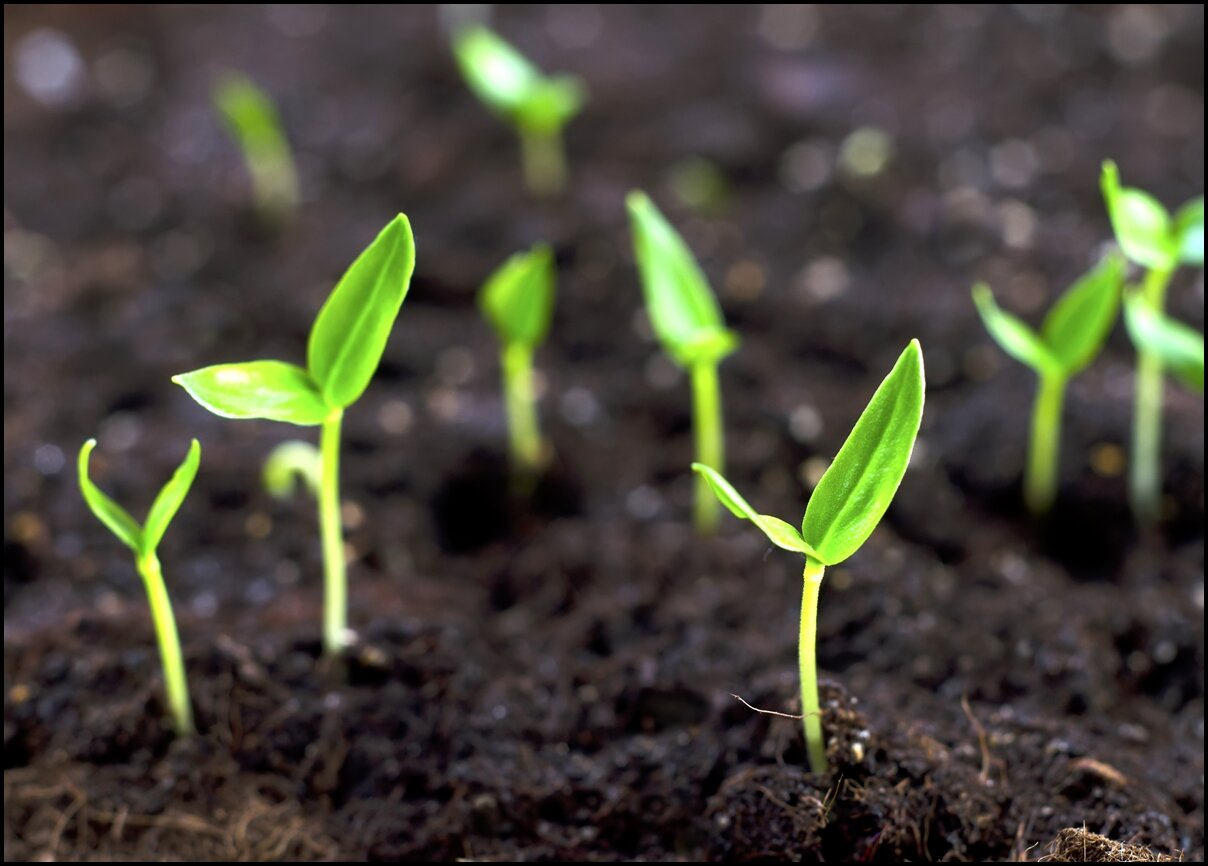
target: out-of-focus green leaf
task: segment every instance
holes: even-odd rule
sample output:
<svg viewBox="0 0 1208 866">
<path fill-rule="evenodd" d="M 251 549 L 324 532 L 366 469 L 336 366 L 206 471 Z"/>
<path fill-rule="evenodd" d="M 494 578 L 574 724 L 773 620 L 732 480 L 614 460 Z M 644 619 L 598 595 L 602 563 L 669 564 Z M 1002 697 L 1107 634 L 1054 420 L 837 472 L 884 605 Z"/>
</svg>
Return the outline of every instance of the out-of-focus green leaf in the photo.
<svg viewBox="0 0 1208 866">
<path fill-rule="evenodd" d="M 1172 234 L 1171 219 L 1165 208 L 1154 197 L 1139 189 L 1121 187 L 1118 170 L 1114 162 L 1106 161 L 1102 166 L 1101 187 L 1116 238 L 1125 255 L 1134 262 L 1149 268 L 1170 269 L 1178 262 L 1179 247 Z"/>
<path fill-rule="evenodd" d="M 1006 353 L 1032 369 L 1040 375 L 1060 374 L 1062 365 L 1038 335 L 1024 322 L 998 307 L 988 286 L 979 282 L 973 287 L 972 294 L 977 309 L 988 332 Z"/>
<path fill-rule="evenodd" d="M 1060 364 L 1066 376 L 1071 376 L 1085 368 L 1100 350 L 1107 337 L 1116 318 L 1125 270 L 1125 262 L 1118 256 L 1111 254 L 1074 284 L 1051 309 L 1042 326 L 1041 336 L 1048 349 Z"/>
<path fill-rule="evenodd" d="M 533 348 L 543 341 L 547 332 L 553 309 L 555 273 L 552 250 L 545 244 L 538 244 L 529 251 L 514 254 L 489 277 L 479 295 L 480 306 L 505 344 L 517 343 Z"/>
<path fill-rule="evenodd" d="M 1193 329 L 1151 308 L 1140 295 L 1133 294 L 1125 301 L 1125 320 L 1132 342 L 1140 349 L 1158 356 L 1172 373 L 1190 388 L 1202 394 L 1204 389 L 1204 337 Z"/>
</svg>

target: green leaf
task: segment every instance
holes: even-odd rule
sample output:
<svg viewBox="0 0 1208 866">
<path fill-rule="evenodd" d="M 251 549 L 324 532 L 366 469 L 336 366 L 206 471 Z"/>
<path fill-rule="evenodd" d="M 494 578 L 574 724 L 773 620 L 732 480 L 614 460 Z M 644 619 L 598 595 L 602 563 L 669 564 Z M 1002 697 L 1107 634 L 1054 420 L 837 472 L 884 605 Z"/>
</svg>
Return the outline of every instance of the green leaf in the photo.
<svg viewBox="0 0 1208 866">
<path fill-rule="evenodd" d="M 355 402 L 365 390 L 378 366 L 394 323 L 408 290 L 415 263 L 414 239 L 406 215 L 399 214 L 356 259 L 331 293 L 314 322 L 308 342 L 308 369 L 331 407 L 344 408 Z"/>
<path fill-rule="evenodd" d="M 635 252 L 649 314 L 654 328 L 668 354 L 680 365 L 687 366 L 700 362 L 717 362 L 738 347 L 738 337 L 726 328 L 718 305 L 705 277 L 684 241 L 644 193 L 634 190 L 627 198 Z"/>
<path fill-rule="evenodd" d="M 1170 217 L 1164 207 L 1154 197 L 1138 189 L 1121 187 L 1116 164 L 1110 160 L 1103 163 L 1101 187 L 1109 215 L 1118 244 L 1129 259 L 1145 267 L 1167 269 L 1173 267 L 1179 254 L 1178 245 L 1172 238 Z"/>
<path fill-rule="evenodd" d="M 787 550 L 798 552 L 817 559 L 818 555 L 814 551 L 803 539 L 800 533 L 790 524 L 776 517 L 757 513 L 723 476 L 707 465 L 699 463 L 693 463 L 691 468 L 705 479 L 716 496 L 735 516 L 752 521 L 759 527 L 773 544 Z"/>
<path fill-rule="evenodd" d="M 269 216 L 274 218 L 286 215 L 296 207 L 299 196 L 296 172 L 291 151 L 275 106 L 270 98 L 245 75 L 227 72 L 214 88 L 213 100 L 231 135 L 241 150 L 251 177 L 258 206 Z"/>
<path fill-rule="evenodd" d="M 137 554 L 142 550 L 142 530 L 131 515 L 93 484 L 88 473 L 90 456 L 97 443 L 95 439 L 89 439 L 83 445 L 78 456 L 78 474 L 79 484 L 83 498 L 95 516 L 121 541 Z"/>
<path fill-rule="evenodd" d="M 1119 304 L 1120 292 L 1125 273 L 1125 262 L 1118 255 L 1110 255 L 1078 280 L 1056 303 L 1045 318 L 1041 331 L 1042 339 L 1067 376 L 1071 376 L 1086 367 L 1100 350 L 1108 335 L 1115 320 Z"/>
<path fill-rule="evenodd" d="M 300 479 L 315 498 L 319 496 L 322 463 L 321 452 L 312 443 L 294 440 L 285 442 L 279 445 L 271 452 L 264 465 L 263 478 L 265 488 L 275 498 L 282 499 L 291 495 Z"/>
<path fill-rule="evenodd" d="M 175 376 L 171 380 L 182 386 L 202 406 L 220 416 L 238 419 L 260 418 L 306 426 L 321 424 L 331 412 L 309 373 L 300 367 L 280 361 L 263 360 L 249 362 L 215 365 Z"/>
<path fill-rule="evenodd" d="M 988 286 L 979 282 L 973 287 L 972 296 L 983 323 L 991 336 L 1007 354 L 1029 367 L 1040 375 L 1061 374 L 1061 364 L 1041 339 L 1026 323 L 998 307 Z"/>
<path fill-rule="evenodd" d="M 152 505 L 145 522 L 143 534 L 143 554 L 154 553 L 173 518 L 183 502 L 197 474 L 200 460 L 200 446 L 197 439 L 193 439 L 186 457 L 160 492 Z"/>
<path fill-rule="evenodd" d="M 1139 294 L 1131 294 L 1125 302 L 1125 319 L 1127 328 L 1134 345 L 1139 349 L 1155 355 L 1182 381 L 1190 388 L 1202 394 L 1204 389 L 1204 337 L 1191 328 L 1151 308 Z"/>
<path fill-rule="evenodd" d="M 802 538 L 817 551 L 816 558 L 825 565 L 833 565 L 849 557 L 865 542 L 887 510 L 905 474 L 921 422 L 924 404 L 925 382 L 922 351 L 917 340 L 912 340 L 877 390 L 810 498 L 802 525 Z"/>
<path fill-rule="evenodd" d="M 1202 196 L 1187 202 L 1174 216 L 1174 233 L 1179 249 L 1179 258 L 1182 263 L 1202 267 L 1204 263 L 1204 200 Z"/>
<path fill-rule="evenodd" d="M 547 332 L 553 308 L 555 272 L 552 250 L 545 244 L 538 244 L 529 251 L 514 254 L 489 277 L 479 295 L 480 306 L 505 344 L 521 344 L 531 348 L 543 341 Z"/>
</svg>

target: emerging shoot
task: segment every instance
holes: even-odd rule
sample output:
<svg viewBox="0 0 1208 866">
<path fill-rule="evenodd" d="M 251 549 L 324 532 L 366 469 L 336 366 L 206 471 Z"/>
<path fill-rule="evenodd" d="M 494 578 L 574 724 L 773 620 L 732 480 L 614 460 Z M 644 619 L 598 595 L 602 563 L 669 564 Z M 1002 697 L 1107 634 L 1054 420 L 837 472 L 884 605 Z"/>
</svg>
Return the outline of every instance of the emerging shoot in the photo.
<svg viewBox="0 0 1208 866">
<path fill-rule="evenodd" d="M 1027 507 L 1035 515 L 1045 514 L 1054 504 L 1058 488 L 1061 418 L 1067 381 L 1090 364 L 1102 347 L 1116 318 L 1125 263 L 1119 256 L 1109 256 L 1075 283 L 1049 311 L 1038 333 L 1019 319 L 998 307 L 988 286 L 979 282 L 973 289 L 973 298 L 986 329 L 1007 354 L 1031 368 L 1039 378 L 1039 387 L 1033 410 L 1026 472 L 1024 478 L 1024 496 Z"/>
<path fill-rule="evenodd" d="M 667 353 L 675 363 L 689 371 L 694 396 L 693 417 L 697 461 L 724 472 L 724 438 L 718 370 L 719 362 L 739 346 L 739 337 L 726 328 L 718 305 L 707 280 L 684 241 L 644 193 L 634 190 L 627 198 L 635 253 L 649 315 L 654 329 Z M 716 526 L 719 516 L 717 504 L 704 478 L 698 478 L 695 493 L 695 524 L 700 533 L 710 533 Z"/>
<path fill-rule="evenodd" d="M 586 91 L 578 78 L 566 75 L 546 76 L 511 45 L 485 26 L 472 24 L 460 30 L 453 39 L 453 49 L 462 74 L 468 85 L 487 106 L 512 124 L 520 137 L 526 184 L 535 195 L 546 196 L 561 194 L 566 185 L 567 168 L 562 141 L 562 127 L 581 110 L 586 98 Z"/>
<path fill-rule="evenodd" d="M 89 478 L 89 460 L 97 440 L 89 439 L 81 448 L 78 460 L 78 478 L 83 498 L 93 513 L 116 537 L 133 551 L 136 566 L 147 592 L 164 674 L 166 696 L 175 731 L 182 736 L 193 733 L 194 725 L 178 631 L 157 553 L 157 548 L 173 518 L 183 502 L 196 476 L 200 460 L 200 443 L 194 439 L 184 460 L 156 497 L 142 526 L 124 509 L 98 488 Z"/>
<path fill-rule="evenodd" d="M 553 308 L 555 276 L 553 254 L 548 245 L 538 244 L 529 251 L 513 255 L 488 278 L 479 295 L 479 306 L 498 334 L 502 345 L 501 363 L 509 433 L 511 463 L 517 478 L 532 478 L 541 468 L 544 450 L 539 430 L 534 390 L 532 361 L 534 351 L 546 337 Z"/>
<path fill-rule="evenodd" d="M 253 201 L 258 215 L 266 225 L 274 227 L 286 223 L 296 210 L 299 199 L 298 183 L 292 154 L 275 106 L 269 96 L 243 74 L 227 73 L 213 91 L 213 103 L 223 119 L 232 138 L 241 150 L 251 180 Z"/>
<path fill-rule="evenodd" d="M 220 416 L 239 419 L 261 418 L 299 425 L 321 427 L 318 496 L 325 579 L 324 648 L 329 655 L 338 654 L 345 644 L 347 595 L 338 477 L 340 433 L 344 410 L 356 402 L 368 386 L 384 352 L 386 343 L 409 287 L 415 259 L 413 235 L 407 218 L 400 213 L 354 261 L 327 299 L 312 326 L 308 343 L 306 368 L 274 359 L 216 365 L 172 377 L 202 406 Z"/>
<path fill-rule="evenodd" d="M 1166 291 L 1171 276 L 1180 264 L 1203 267 L 1204 257 L 1204 204 L 1202 196 L 1185 203 L 1172 217 L 1161 203 L 1144 191 L 1121 186 L 1117 167 L 1112 161 L 1103 163 L 1101 186 L 1117 242 L 1127 257 L 1147 270 L 1138 294 L 1141 303 L 1157 316 L 1164 316 Z M 1159 517 L 1161 490 L 1160 453 L 1164 359 L 1147 345 L 1133 340 L 1139 350 L 1135 382 L 1132 453 L 1130 472 L 1130 496 L 1135 515 L 1142 523 L 1155 523 Z"/>
<path fill-rule="evenodd" d="M 887 377 L 883 380 L 809 500 L 800 530 L 774 516 L 759 514 L 716 470 L 697 462 L 692 467 L 735 516 L 754 522 L 775 546 L 805 555 L 803 596 L 800 622 L 799 657 L 805 739 L 810 767 L 815 773 L 827 773 L 826 744 L 822 728 L 815 653 L 818 598 L 825 568 L 844 561 L 862 546 L 888 509 L 906 471 L 921 422 L 925 388 L 922 351 L 917 340 L 912 340 Z"/>
<path fill-rule="evenodd" d="M 322 455 L 318 448 L 308 442 L 297 440 L 290 440 L 279 445 L 270 453 L 263 467 L 263 485 L 270 495 L 277 499 L 287 499 L 300 484 L 317 499 L 321 494 L 322 472 Z"/>
</svg>

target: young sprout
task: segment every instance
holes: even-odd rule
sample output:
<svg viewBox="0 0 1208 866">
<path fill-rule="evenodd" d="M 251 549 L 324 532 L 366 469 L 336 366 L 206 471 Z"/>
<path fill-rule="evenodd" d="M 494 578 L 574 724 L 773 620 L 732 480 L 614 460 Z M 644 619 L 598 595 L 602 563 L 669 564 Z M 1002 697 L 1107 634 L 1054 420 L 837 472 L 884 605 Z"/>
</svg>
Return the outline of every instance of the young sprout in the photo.
<svg viewBox="0 0 1208 866">
<path fill-rule="evenodd" d="M 981 282 L 973 287 L 973 298 L 986 329 L 1007 354 L 1031 368 L 1039 378 L 1039 387 L 1033 409 L 1027 465 L 1024 481 L 1025 502 L 1032 514 L 1041 515 L 1048 511 L 1055 501 L 1058 486 L 1061 419 L 1066 386 L 1069 380 L 1088 365 L 1101 349 L 1115 320 L 1124 272 L 1124 261 L 1117 256 L 1109 256 L 1075 283 L 1050 310 L 1038 333 L 1019 319 L 998 307 L 988 286 Z"/>
<path fill-rule="evenodd" d="M 644 193 L 635 190 L 627 197 L 635 253 L 650 319 L 664 349 L 674 362 L 690 372 L 695 407 L 693 413 L 697 461 L 724 472 L 724 437 L 718 370 L 719 362 L 739 346 L 739 338 L 725 327 L 718 305 L 703 273 L 683 240 Z M 715 528 L 719 515 L 716 500 L 711 496 L 706 479 L 698 478 L 695 499 L 695 522 L 699 532 L 708 533 Z"/>
<path fill-rule="evenodd" d="M 89 439 L 81 448 L 78 459 L 78 478 L 83 498 L 93 513 L 116 537 L 133 551 L 136 566 L 147 592 L 163 668 L 167 700 L 177 735 L 189 735 L 195 730 L 179 636 L 156 550 L 170 523 L 186 497 L 198 470 L 200 459 L 199 440 L 193 439 L 186 457 L 156 497 L 142 526 L 125 510 L 98 488 L 89 477 L 89 458 L 97 443 L 95 439 Z"/>
<path fill-rule="evenodd" d="M 553 253 L 548 245 L 538 244 L 529 251 L 513 255 L 488 278 L 479 295 L 480 307 L 497 332 L 502 344 L 501 364 L 508 423 L 511 460 L 517 476 L 531 478 L 540 470 L 543 458 L 543 447 L 538 424 L 533 381 L 532 354 L 546 336 L 553 308 L 555 275 Z"/>
<path fill-rule="evenodd" d="M 1204 337 L 1193 329 L 1151 308 L 1138 292 L 1130 292 L 1125 300 L 1125 323 L 1131 339 L 1137 349 L 1157 357 L 1166 368 L 1187 387 L 1201 394 L 1204 390 Z"/>
<path fill-rule="evenodd" d="M 293 157 L 276 109 L 269 96 L 243 74 L 227 73 L 214 88 L 213 101 L 231 136 L 242 152 L 251 179 L 253 200 L 259 216 L 266 225 L 276 226 L 288 221 L 298 207 L 299 193 Z"/>
<path fill-rule="evenodd" d="M 1103 165 L 1101 186 L 1116 240 L 1126 256 L 1147 270 L 1137 296 L 1150 311 L 1159 315 L 1164 314 L 1166 290 L 1171 276 L 1180 264 L 1202 267 L 1204 259 L 1204 204 L 1202 196 L 1185 203 L 1173 216 L 1153 197 L 1140 189 L 1121 187 L 1117 166 L 1107 160 Z M 1164 362 L 1161 355 L 1140 343 L 1135 383 L 1130 494 L 1134 512 L 1143 523 L 1154 523 L 1160 512 L 1160 452 Z"/>
<path fill-rule="evenodd" d="M 923 414 L 925 383 L 922 352 L 918 340 L 912 340 L 874 395 L 808 501 L 800 532 L 792 525 L 773 516 L 758 514 L 716 470 L 697 462 L 692 467 L 734 515 L 754 522 L 775 546 L 805 555 L 799 643 L 799 659 L 804 731 L 810 767 L 816 773 L 827 772 L 826 745 L 822 729 L 815 654 L 818 596 L 826 567 L 844 561 L 862 546 L 886 512 L 906 471 Z"/>
<path fill-rule="evenodd" d="M 312 326 L 308 343 L 306 368 L 274 359 L 211 366 L 173 377 L 200 405 L 220 416 L 238 419 L 267 419 L 303 426 L 320 426 L 321 463 L 318 500 L 325 576 L 324 647 L 329 656 L 338 654 L 345 644 L 347 596 L 338 478 L 340 432 L 344 411 L 359 399 L 373 377 L 410 284 L 415 258 L 413 235 L 407 218 L 400 213 L 354 261 L 327 299 Z"/>
<path fill-rule="evenodd" d="M 567 171 L 561 133 L 563 126 L 579 112 L 586 99 L 585 89 L 577 77 L 565 75 L 545 76 L 511 45 L 485 26 L 472 24 L 461 29 L 453 38 L 453 50 L 466 83 L 488 107 L 512 123 L 520 137 L 526 184 L 535 195 L 558 195 L 565 188 Z"/>
<path fill-rule="evenodd" d="M 292 495 L 299 484 L 303 485 L 316 499 L 320 496 L 322 475 L 322 455 L 318 448 L 308 442 L 297 440 L 290 440 L 279 445 L 270 453 L 263 466 L 263 485 L 270 495 L 277 499 L 285 499 Z"/>
</svg>

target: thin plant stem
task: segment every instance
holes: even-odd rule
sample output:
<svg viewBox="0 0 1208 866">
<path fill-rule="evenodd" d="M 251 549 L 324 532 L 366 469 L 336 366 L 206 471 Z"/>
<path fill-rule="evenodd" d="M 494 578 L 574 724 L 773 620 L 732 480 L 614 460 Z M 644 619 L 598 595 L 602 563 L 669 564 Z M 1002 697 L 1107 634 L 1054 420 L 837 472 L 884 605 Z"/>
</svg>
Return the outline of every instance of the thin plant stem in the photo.
<svg viewBox="0 0 1208 866">
<path fill-rule="evenodd" d="M 542 444 L 539 431 L 533 378 L 532 349 L 525 344 L 514 343 L 503 346 L 501 361 L 512 467 L 519 476 L 531 476 L 541 468 Z"/>
<path fill-rule="evenodd" d="M 553 196 L 561 194 L 565 189 L 567 177 L 566 163 L 560 130 L 551 130 L 527 129 L 522 127 L 519 131 L 526 185 L 533 194 L 540 196 Z"/>
<path fill-rule="evenodd" d="M 318 501 L 325 583 L 324 620 L 323 634 L 324 650 L 328 656 L 337 656 L 345 646 L 347 600 L 346 569 L 339 494 L 339 456 L 341 424 L 344 410 L 336 409 L 323 422 L 321 432 L 321 475 Z"/>
<path fill-rule="evenodd" d="M 194 731 L 193 718 L 180 642 L 175 620 L 157 556 L 152 552 L 139 556 L 137 566 L 147 591 L 164 673 L 165 687 L 169 707 L 177 734 L 183 736 L 191 735 Z"/>
<path fill-rule="evenodd" d="M 803 589 L 799 643 L 799 662 L 804 732 L 810 768 L 815 773 L 824 774 L 828 771 L 825 740 L 822 727 L 816 659 L 817 617 L 818 600 L 825 569 L 823 564 L 807 556 L 803 574 Z"/>
<path fill-rule="evenodd" d="M 693 417 L 696 457 L 697 461 L 710 467 L 720 473 L 724 473 L 724 432 L 717 362 L 703 361 L 692 365 L 691 372 L 693 399 Z M 696 480 L 694 508 L 695 526 L 701 534 L 711 534 L 716 528 L 720 515 L 720 505 L 703 475 L 698 474 Z"/>
<path fill-rule="evenodd" d="M 1041 376 L 1032 415 L 1032 421 L 1025 486 L 1025 501 L 1030 513 L 1040 515 L 1049 511 L 1056 499 L 1059 477 L 1059 459 L 1063 403 L 1067 379 L 1063 376 L 1050 374 Z"/>
<path fill-rule="evenodd" d="M 1135 385 L 1130 478 L 1130 497 L 1135 517 L 1143 524 L 1153 524 L 1159 519 L 1161 496 L 1160 447 L 1162 435 L 1163 364 L 1158 356 L 1139 348 Z M 1164 312 L 1166 290 L 1172 271 L 1155 268 L 1147 272 L 1142 289 L 1142 298 L 1156 312 Z"/>
</svg>

